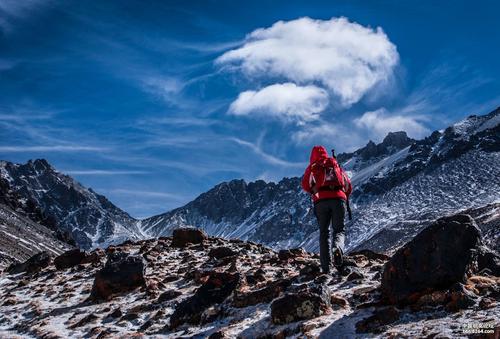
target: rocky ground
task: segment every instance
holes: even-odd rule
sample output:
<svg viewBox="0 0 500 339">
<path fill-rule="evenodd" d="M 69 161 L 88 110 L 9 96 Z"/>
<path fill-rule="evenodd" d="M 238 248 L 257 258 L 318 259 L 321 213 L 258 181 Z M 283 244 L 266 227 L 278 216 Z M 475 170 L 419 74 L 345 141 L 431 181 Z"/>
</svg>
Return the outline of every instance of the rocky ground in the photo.
<svg viewBox="0 0 500 339">
<path fill-rule="evenodd" d="M 472 219 L 463 217 L 436 223 L 394 254 L 392 258 L 369 251 L 351 253 L 340 270 L 329 277 L 320 273 L 318 256 L 300 249 L 275 251 L 255 243 L 209 237 L 196 230 L 177 230 L 172 237 L 125 243 L 88 253 L 73 250 L 55 259 L 43 252 L 23 264 L 13 265 L 0 275 L 0 337 L 68 338 L 73 337 L 105 338 L 109 337 L 262 338 L 305 337 L 333 338 L 404 337 L 448 338 L 467 337 L 470 331 L 496 332 L 477 336 L 498 338 L 500 313 L 499 300 L 498 256 L 482 250 L 479 234 Z"/>
</svg>

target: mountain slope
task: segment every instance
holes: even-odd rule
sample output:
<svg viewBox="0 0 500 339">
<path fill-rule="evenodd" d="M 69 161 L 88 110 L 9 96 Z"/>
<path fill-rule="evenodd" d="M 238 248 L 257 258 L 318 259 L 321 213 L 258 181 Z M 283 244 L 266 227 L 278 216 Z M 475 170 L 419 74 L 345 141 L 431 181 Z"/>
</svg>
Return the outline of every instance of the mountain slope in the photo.
<svg viewBox="0 0 500 339">
<path fill-rule="evenodd" d="M 13 192 L 19 196 L 21 201 L 29 201 L 40 209 L 46 218 L 50 220 L 54 227 L 63 232 L 68 232 L 80 247 L 86 249 L 97 246 L 102 246 L 114 242 L 119 242 L 129 238 L 136 239 L 142 234 L 137 226 L 137 221 L 114 205 L 103 196 L 96 193 L 90 189 L 84 187 L 70 177 L 57 172 L 45 159 L 39 159 L 25 164 L 15 164 L 5 161 L 0 161 L 0 175 L 4 184 Z"/>
<path fill-rule="evenodd" d="M 392 133 L 379 145 L 370 142 L 367 146 L 353 153 L 337 155 L 339 160 L 350 174 L 355 187 L 352 197 L 354 220 L 347 224 L 347 248 L 351 249 L 366 241 L 383 229 L 405 224 L 410 228 L 415 222 L 429 221 L 446 214 L 469 208 L 476 208 L 498 201 L 500 169 L 500 129 L 499 122 L 500 108 L 487 115 L 481 116 L 471 116 L 441 132 L 437 131 L 425 139 L 417 141 L 409 139 L 404 132 Z M 309 250 L 317 250 L 317 230 L 309 197 L 300 189 L 300 178 L 284 178 L 280 183 L 266 183 L 262 181 L 247 183 L 241 179 L 220 184 L 181 208 L 143 220 L 142 228 L 150 236 L 170 235 L 174 228 L 186 226 L 201 227 L 213 236 L 234 237 L 263 243 L 274 248 L 303 246 Z"/>
</svg>

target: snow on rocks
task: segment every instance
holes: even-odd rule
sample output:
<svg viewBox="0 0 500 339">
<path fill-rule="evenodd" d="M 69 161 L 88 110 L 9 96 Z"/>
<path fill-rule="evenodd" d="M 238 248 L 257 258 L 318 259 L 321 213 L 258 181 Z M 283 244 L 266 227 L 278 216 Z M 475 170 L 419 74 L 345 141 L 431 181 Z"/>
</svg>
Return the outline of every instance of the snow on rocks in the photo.
<svg viewBox="0 0 500 339">
<path fill-rule="evenodd" d="M 497 301 L 499 296 L 497 277 L 482 275 L 471 276 L 460 286 L 443 292 L 444 296 L 436 294 L 430 298 L 422 299 L 419 308 L 380 305 L 380 272 L 387 258 L 372 252 L 361 252 L 346 256 L 346 262 L 361 272 L 365 278 L 350 281 L 336 272 L 331 276 L 319 274 L 310 268 L 320 264 L 317 256 L 305 251 L 281 261 L 277 252 L 263 246 L 242 241 L 230 241 L 218 238 L 208 237 L 198 244 L 186 243 L 184 247 L 172 247 L 172 237 L 124 243 L 107 249 L 108 261 L 100 260 L 81 264 L 59 271 L 51 264 L 35 274 L 0 275 L 0 337 L 140 337 L 167 338 L 190 337 L 234 338 L 285 337 L 364 338 L 372 335 L 363 332 L 379 328 L 377 335 L 422 337 L 428 335 L 455 337 L 463 336 L 461 325 L 474 321 L 481 322 L 499 318 L 500 312 Z M 112 262 L 116 264 L 117 260 L 133 257 L 134 266 L 144 260 L 144 284 L 99 302 L 89 300 L 96 276 Z M 221 257 L 209 256 L 210 250 L 226 246 L 236 255 Z M 470 292 L 474 305 L 462 297 L 461 287 Z M 93 251 L 88 256 L 103 257 L 103 251 Z"/>
</svg>

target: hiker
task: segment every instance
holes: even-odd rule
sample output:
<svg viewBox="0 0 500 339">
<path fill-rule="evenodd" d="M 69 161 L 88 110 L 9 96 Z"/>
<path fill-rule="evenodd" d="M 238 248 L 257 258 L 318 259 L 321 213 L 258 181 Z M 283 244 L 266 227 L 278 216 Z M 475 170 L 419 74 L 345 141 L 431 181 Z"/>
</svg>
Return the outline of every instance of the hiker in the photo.
<svg viewBox="0 0 500 339">
<path fill-rule="evenodd" d="M 320 260 L 323 273 L 329 274 L 332 261 L 332 250 L 333 252 L 333 263 L 338 270 L 343 264 L 344 245 L 345 236 L 344 229 L 344 222 L 346 207 L 351 219 L 350 209 L 348 205 L 348 198 L 352 191 L 351 183 L 346 173 L 341 168 L 337 161 L 333 149 L 331 158 L 323 146 L 314 146 L 311 152 L 310 163 L 306 169 L 302 181 L 302 188 L 311 195 L 314 203 L 314 212 L 319 224 L 320 232 Z M 333 228 L 333 234 L 330 232 Z"/>
</svg>

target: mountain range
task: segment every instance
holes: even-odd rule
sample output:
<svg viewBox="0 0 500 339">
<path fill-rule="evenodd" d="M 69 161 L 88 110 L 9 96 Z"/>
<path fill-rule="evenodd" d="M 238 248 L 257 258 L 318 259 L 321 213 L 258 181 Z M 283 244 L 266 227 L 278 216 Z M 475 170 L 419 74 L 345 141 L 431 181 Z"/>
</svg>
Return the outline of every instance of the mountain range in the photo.
<svg viewBox="0 0 500 339">
<path fill-rule="evenodd" d="M 43 158 L 22 164 L 16 164 L 6 161 L 0 161 L 0 225 L 3 239 L 14 239 L 27 232 L 24 223 L 33 229 L 40 241 L 25 245 L 33 252 L 40 243 L 59 251 L 75 245 L 84 249 L 102 247 L 129 239 L 135 240 L 170 235 L 175 228 L 190 226 L 198 227 L 213 236 L 253 241 L 275 248 L 303 247 L 311 251 L 317 250 L 318 231 L 314 219 L 310 197 L 300 189 L 300 177 L 284 178 L 277 183 L 258 180 L 250 183 L 240 179 L 220 183 L 184 206 L 159 215 L 141 220 L 135 219 L 101 195 L 59 172 Z M 411 139 L 403 132 L 389 133 L 380 144 L 371 141 L 364 147 L 354 152 L 338 154 L 337 158 L 351 177 L 354 187 L 351 201 L 353 220 L 347 223 L 347 250 L 367 248 L 389 252 L 410 238 L 436 218 L 468 209 L 482 229 L 491 235 L 486 240 L 491 247 L 499 248 L 498 232 L 500 179 L 500 107 L 485 116 L 471 116 L 441 131 L 436 131 L 422 140 Z M 0 240 L 0 261 L 24 260 L 28 253 L 16 253 L 11 242 Z"/>
</svg>

